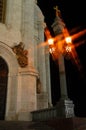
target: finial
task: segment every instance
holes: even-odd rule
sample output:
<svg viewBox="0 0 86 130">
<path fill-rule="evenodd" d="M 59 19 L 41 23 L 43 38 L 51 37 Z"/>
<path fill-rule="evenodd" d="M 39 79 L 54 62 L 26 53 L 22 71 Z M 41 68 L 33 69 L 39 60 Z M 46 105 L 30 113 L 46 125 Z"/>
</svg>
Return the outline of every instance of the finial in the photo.
<svg viewBox="0 0 86 130">
<path fill-rule="evenodd" d="M 61 12 L 58 8 L 58 6 L 55 6 L 54 9 L 56 12 L 56 16 L 60 16 Z"/>
</svg>

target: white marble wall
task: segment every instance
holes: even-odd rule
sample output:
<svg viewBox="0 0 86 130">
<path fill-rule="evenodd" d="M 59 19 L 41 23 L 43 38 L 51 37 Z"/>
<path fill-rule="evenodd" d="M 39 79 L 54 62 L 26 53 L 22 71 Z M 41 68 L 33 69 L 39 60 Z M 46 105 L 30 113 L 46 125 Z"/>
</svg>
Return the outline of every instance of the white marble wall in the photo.
<svg viewBox="0 0 86 130">
<path fill-rule="evenodd" d="M 43 108 L 47 108 L 50 96 L 48 97 L 50 93 L 49 89 L 50 87 L 50 79 L 49 66 L 47 60 L 46 62 L 45 48 L 42 48 L 38 49 L 38 45 L 39 43 L 44 41 L 43 26 L 44 17 L 43 16 L 40 10 L 35 4 L 35 0 L 7 0 L 6 13 L 6 19 L 5 24 L 1 23 L 0 24 L 0 56 L 2 56 L 6 62 L 7 63 L 9 72 L 8 77 L 7 93 L 6 112 L 5 119 L 8 120 L 31 120 L 31 116 L 30 112 L 38 109 L 39 107 L 39 106 L 36 105 L 41 105 L 40 107 Z M 17 44 L 22 41 L 23 41 L 25 45 L 25 49 L 29 50 L 28 51 L 28 66 L 24 68 L 21 68 L 18 63 L 16 55 L 13 52 L 11 48 L 16 42 Z M 36 93 L 37 82 L 37 78 L 40 78 L 41 82 L 42 90 L 41 96 Z M 37 29 L 35 29 L 35 25 L 36 25 L 34 20 L 39 20 L 35 22 L 37 23 Z M 35 11 L 37 11 L 38 14 L 36 18 Z M 40 101 L 42 101 L 42 104 L 39 104 Z M 41 97 L 44 99 L 39 100 L 40 98 Z M 47 69 L 48 71 L 49 74 L 47 74 Z M 45 99 L 46 96 L 46 101 Z"/>
</svg>

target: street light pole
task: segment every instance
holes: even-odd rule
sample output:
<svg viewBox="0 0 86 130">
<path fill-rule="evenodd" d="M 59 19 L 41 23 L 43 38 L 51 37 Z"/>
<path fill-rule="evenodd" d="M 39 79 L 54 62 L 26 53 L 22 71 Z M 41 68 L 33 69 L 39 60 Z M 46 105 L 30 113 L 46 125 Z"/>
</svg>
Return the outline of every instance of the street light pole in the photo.
<svg viewBox="0 0 86 130">
<path fill-rule="evenodd" d="M 57 103 L 57 107 L 59 111 L 60 112 L 62 117 L 64 116 L 67 117 L 74 117 L 74 106 L 73 101 L 68 98 L 67 88 L 66 77 L 64 62 L 64 57 L 62 53 L 59 53 L 58 60 L 59 68 L 60 84 L 61 97 L 59 102 Z M 61 46 L 60 49 L 58 44 L 62 44 L 61 41 L 63 40 L 64 36 L 63 32 L 65 28 L 66 28 L 64 23 L 62 19 L 61 19 L 59 15 L 60 13 L 60 9 L 59 11 L 57 5 L 55 9 L 56 11 L 56 17 L 53 24 L 52 25 L 53 30 L 56 38 L 57 36 L 58 38 L 57 42 L 56 44 L 58 45 L 56 45 L 59 51 L 63 46 L 64 45 L 59 45 Z M 59 42 L 61 43 L 58 43 Z"/>
<path fill-rule="evenodd" d="M 61 97 L 61 99 L 68 99 L 67 88 L 66 78 L 65 69 L 64 62 L 64 58 L 62 54 L 63 53 L 59 53 L 58 60 L 59 69 L 60 83 Z M 63 38 L 63 31 L 65 27 L 65 25 L 61 18 L 59 17 L 60 9 L 59 11 L 57 5 L 56 8 L 54 8 L 56 11 L 56 17 L 53 24 L 52 25 L 52 26 L 55 36 L 58 36 L 58 41 L 61 43 L 59 44 L 63 44 L 60 42 Z"/>
</svg>

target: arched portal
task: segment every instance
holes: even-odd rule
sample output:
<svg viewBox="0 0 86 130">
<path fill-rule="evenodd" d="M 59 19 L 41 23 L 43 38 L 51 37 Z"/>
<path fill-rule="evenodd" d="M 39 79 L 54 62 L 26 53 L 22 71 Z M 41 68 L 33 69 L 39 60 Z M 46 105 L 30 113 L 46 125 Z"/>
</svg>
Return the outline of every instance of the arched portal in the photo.
<svg viewBox="0 0 86 130">
<path fill-rule="evenodd" d="M 3 79 L 1 75 L 1 80 L 2 82 L 2 79 L 7 81 L 3 81 L 6 86 L 5 85 L 6 89 L 4 88 L 2 88 L 6 90 L 4 91 L 5 95 L 5 100 L 3 99 L 1 99 L 5 101 L 3 102 L 4 106 L 1 104 L 0 105 L 1 109 L 0 107 L 0 113 L 3 108 L 2 114 L 3 112 L 2 116 L 3 114 L 2 118 L 0 115 L 0 120 L 12 120 L 16 118 L 16 113 L 18 109 L 16 108 L 18 108 L 17 105 L 17 101 L 20 101 L 18 100 L 17 100 L 19 96 L 18 95 L 18 90 L 19 86 L 18 88 L 19 83 L 18 76 L 19 78 L 18 71 L 19 73 L 18 68 L 18 64 L 15 56 L 11 48 L 6 44 L 2 42 L 0 42 L 0 64 L 4 63 L 2 64 L 4 65 L 2 65 L 4 69 L 2 69 L 1 70 L 2 73 L 2 70 L 6 70 L 5 71 L 7 79 L 5 78 L 4 77 Z M 0 98 L 4 97 L 1 94 Z M 1 116 L 1 112 L 0 114 Z"/>
<path fill-rule="evenodd" d="M 4 120 L 5 118 L 6 104 L 7 88 L 8 76 L 8 67 L 5 61 L 1 56 L 0 58 L 0 120 Z"/>
</svg>

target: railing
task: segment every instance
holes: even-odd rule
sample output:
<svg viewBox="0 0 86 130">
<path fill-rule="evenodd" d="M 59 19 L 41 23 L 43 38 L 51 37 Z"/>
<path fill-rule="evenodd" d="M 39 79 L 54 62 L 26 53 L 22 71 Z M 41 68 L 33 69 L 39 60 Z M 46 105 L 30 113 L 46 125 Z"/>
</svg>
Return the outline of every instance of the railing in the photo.
<svg viewBox="0 0 86 130">
<path fill-rule="evenodd" d="M 31 112 L 32 114 L 32 120 L 35 121 L 43 121 L 52 119 L 56 118 L 54 119 L 59 118 L 61 118 L 66 117 L 64 118 L 74 117 L 74 104 L 71 102 L 73 101 L 67 100 L 63 101 L 60 101 L 56 107 L 53 107 L 39 110 Z"/>
<path fill-rule="evenodd" d="M 61 116 L 58 114 L 60 114 L 55 107 L 51 107 L 53 108 L 49 108 L 35 111 L 31 112 L 32 114 L 32 120 L 35 121 L 43 121 L 55 118 L 57 118 L 57 116 Z"/>
</svg>

